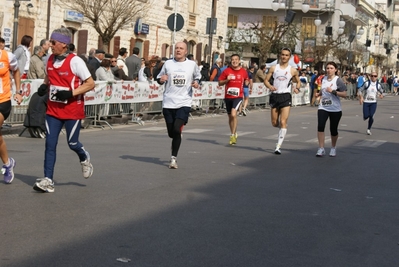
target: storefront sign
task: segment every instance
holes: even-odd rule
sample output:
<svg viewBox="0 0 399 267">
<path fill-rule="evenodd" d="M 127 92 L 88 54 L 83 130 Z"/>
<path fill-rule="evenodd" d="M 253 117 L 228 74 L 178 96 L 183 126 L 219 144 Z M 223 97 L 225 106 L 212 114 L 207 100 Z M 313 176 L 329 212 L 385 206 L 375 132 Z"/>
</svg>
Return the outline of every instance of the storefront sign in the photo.
<svg viewBox="0 0 399 267">
<path fill-rule="evenodd" d="M 65 12 L 65 16 L 64 20 L 69 21 L 81 23 L 83 23 L 84 17 L 84 15 L 75 11 L 67 10 Z"/>
</svg>

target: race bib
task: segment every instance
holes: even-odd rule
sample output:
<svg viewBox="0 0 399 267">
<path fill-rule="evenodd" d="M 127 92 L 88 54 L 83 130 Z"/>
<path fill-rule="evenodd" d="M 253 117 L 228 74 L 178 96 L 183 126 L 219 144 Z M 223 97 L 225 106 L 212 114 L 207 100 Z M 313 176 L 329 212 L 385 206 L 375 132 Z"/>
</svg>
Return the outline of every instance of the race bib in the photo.
<svg viewBox="0 0 399 267">
<path fill-rule="evenodd" d="M 330 98 L 324 97 L 326 98 L 322 98 L 320 102 L 322 106 L 331 106 L 332 104 L 332 99 Z"/>
<path fill-rule="evenodd" d="M 240 89 L 238 88 L 232 87 L 227 89 L 227 94 L 229 95 L 238 97 L 240 92 Z"/>
<path fill-rule="evenodd" d="M 49 100 L 53 102 L 57 102 L 67 104 L 68 101 L 67 100 L 63 101 L 59 100 L 55 95 L 58 91 L 69 91 L 69 89 L 68 87 L 64 87 L 60 86 L 50 85 L 50 87 Z"/>
<path fill-rule="evenodd" d="M 183 73 L 173 73 L 172 76 L 172 84 L 175 86 L 181 87 L 185 85 L 186 83 L 186 75 Z"/>
<path fill-rule="evenodd" d="M 376 99 L 374 97 L 370 96 L 369 95 L 366 99 L 369 101 L 373 101 Z"/>
</svg>

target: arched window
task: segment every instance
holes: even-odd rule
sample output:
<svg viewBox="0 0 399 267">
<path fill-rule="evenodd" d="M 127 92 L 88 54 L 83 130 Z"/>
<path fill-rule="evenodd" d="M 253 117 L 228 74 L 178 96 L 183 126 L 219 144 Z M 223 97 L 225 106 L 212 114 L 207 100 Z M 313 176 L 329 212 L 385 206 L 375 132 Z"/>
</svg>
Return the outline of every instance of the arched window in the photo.
<svg viewBox="0 0 399 267">
<path fill-rule="evenodd" d="M 195 42 L 191 40 L 191 41 L 188 42 L 187 45 L 188 54 L 192 54 L 195 55 L 195 48 L 196 44 Z"/>
</svg>

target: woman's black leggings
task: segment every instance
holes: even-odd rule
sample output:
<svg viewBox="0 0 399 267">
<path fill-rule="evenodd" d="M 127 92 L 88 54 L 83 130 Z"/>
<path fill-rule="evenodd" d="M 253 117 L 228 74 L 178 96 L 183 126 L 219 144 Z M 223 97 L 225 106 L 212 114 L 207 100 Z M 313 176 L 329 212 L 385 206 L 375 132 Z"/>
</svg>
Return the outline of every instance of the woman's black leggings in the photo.
<svg viewBox="0 0 399 267">
<path fill-rule="evenodd" d="M 172 156 L 177 157 L 178 151 L 180 147 L 181 143 L 181 135 L 182 129 L 185 123 L 184 120 L 180 119 L 177 119 L 173 122 L 175 123 L 166 123 L 167 127 L 168 135 L 171 139 L 172 137 Z"/>
<path fill-rule="evenodd" d="M 330 130 L 331 136 L 337 136 L 338 134 L 338 125 L 340 120 L 342 116 L 342 111 L 336 112 L 330 112 L 323 110 L 318 109 L 318 132 L 324 132 L 326 123 L 328 118 L 330 118 Z"/>
</svg>

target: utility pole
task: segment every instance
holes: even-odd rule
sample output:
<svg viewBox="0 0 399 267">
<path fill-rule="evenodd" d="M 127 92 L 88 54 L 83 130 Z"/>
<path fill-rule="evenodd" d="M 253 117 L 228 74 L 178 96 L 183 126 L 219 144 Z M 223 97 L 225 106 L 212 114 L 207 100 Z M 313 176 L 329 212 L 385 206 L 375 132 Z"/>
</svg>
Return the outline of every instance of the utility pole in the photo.
<svg viewBox="0 0 399 267">
<path fill-rule="evenodd" d="M 217 1 L 218 0 L 212 0 L 212 4 L 211 17 L 209 25 L 209 39 L 208 48 L 209 54 L 209 60 L 207 60 L 210 65 L 212 65 L 213 61 L 212 55 L 212 51 L 213 33 L 214 25 L 213 25 L 215 17 L 216 17 Z"/>
</svg>

